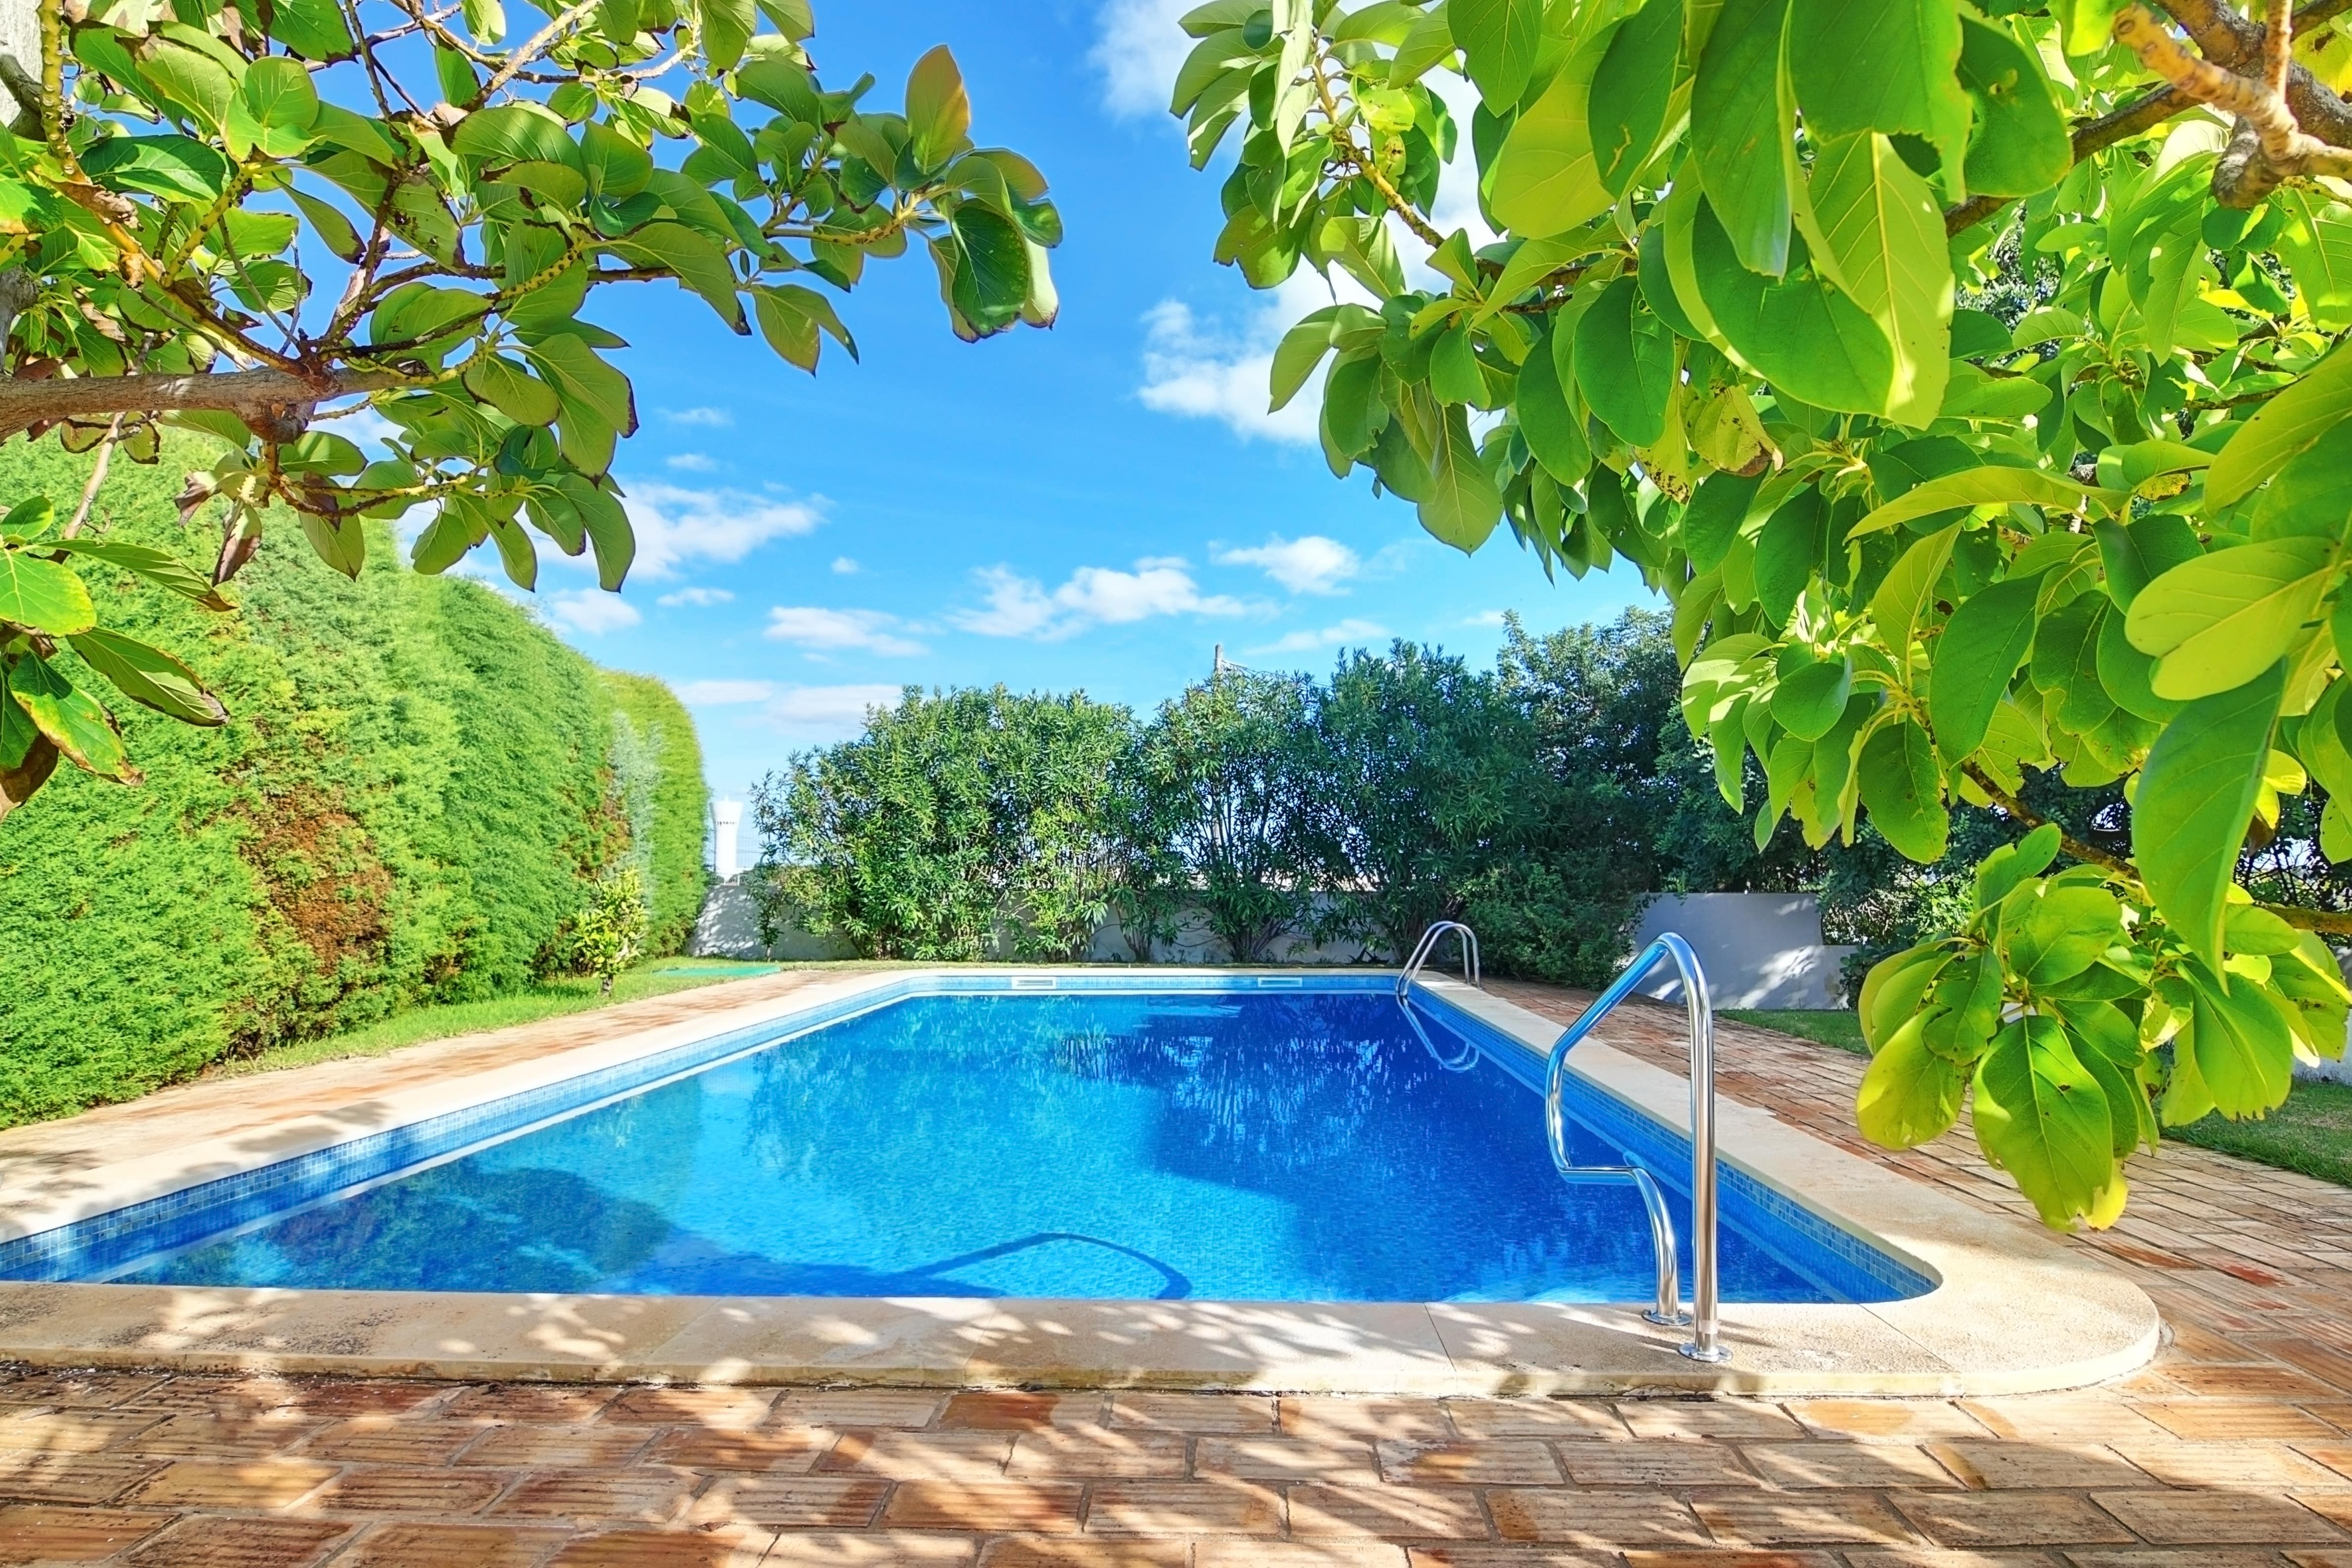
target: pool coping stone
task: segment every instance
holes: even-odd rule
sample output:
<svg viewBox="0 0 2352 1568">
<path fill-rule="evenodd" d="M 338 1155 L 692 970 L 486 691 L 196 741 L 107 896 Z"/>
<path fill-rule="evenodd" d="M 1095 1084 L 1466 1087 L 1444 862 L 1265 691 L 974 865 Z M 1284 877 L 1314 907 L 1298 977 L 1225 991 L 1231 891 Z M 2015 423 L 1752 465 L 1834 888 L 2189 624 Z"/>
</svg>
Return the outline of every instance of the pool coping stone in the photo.
<svg viewBox="0 0 2352 1568">
<path fill-rule="evenodd" d="M 1724 1098 L 1717 1106 L 1720 1158 L 1937 1282 L 1924 1296 L 1868 1305 L 1727 1304 L 1721 1315 L 1732 1363 L 1706 1367 L 1676 1353 L 1685 1331 L 1654 1327 L 1621 1305 L 571 1296 L 0 1282 L 0 1359 L 35 1364 L 500 1380 L 1184 1389 L 1426 1395 L 1712 1392 L 1764 1394 L 1992 1396 L 2084 1386 L 2137 1371 L 2155 1355 L 2161 1322 L 2146 1292 L 2078 1247 L 1834 1147 L 1761 1110 Z M 1135 971 L 955 968 L 828 976 L 781 998 L 713 1006 L 690 1019 L 448 1079 L 394 1090 L 231 1135 L 21 1182 L 0 1173 L 0 1244 L 9 1240 L 715 1038 L 814 1015 L 835 1018 L 923 988 L 1069 981 L 1073 990 Z M 1608 1046 L 1606 1024 L 1569 1061 L 1583 1082 L 1685 1137 L 1689 1126 L 1686 1080 Z M 1438 980 L 1423 992 L 1539 1063 L 1559 1026 L 1485 992 Z M 1190 969 L 1148 972 L 1174 989 L 1265 972 Z"/>
</svg>

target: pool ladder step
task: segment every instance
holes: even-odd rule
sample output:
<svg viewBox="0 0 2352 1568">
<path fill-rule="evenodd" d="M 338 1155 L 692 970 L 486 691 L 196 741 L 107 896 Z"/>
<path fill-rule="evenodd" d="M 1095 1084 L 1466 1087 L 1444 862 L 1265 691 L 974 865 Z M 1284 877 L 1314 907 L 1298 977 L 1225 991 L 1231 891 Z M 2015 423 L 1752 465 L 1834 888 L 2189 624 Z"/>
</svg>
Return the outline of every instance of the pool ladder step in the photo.
<svg viewBox="0 0 2352 1568">
<path fill-rule="evenodd" d="M 1705 971 L 1688 943 L 1676 933 L 1661 934 L 1559 1037 L 1549 1053 L 1543 1101 L 1547 1141 L 1557 1173 L 1570 1184 L 1629 1183 L 1638 1190 L 1650 1225 L 1657 1279 L 1655 1301 L 1643 1315 L 1655 1324 L 1692 1327 L 1693 1338 L 1679 1348 L 1688 1359 L 1715 1365 L 1732 1359 L 1720 1339 L 1713 1009 Z M 1655 1178 L 1628 1152 L 1622 1166 L 1579 1166 L 1569 1156 L 1563 1100 L 1569 1055 L 1662 963 L 1671 962 L 1678 973 L 1689 1028 L 1693 1225 L 1693 1293 L 1691 1312 L 1681 1310 L 1678 1248 L 1670 1215 Z M 1460 921 L 1440 921 L 1426 931 L 1398 978 L 1397 993 L 1408 1020 L 1430 1054 L 1450 1071 L 1465 1070 L 1477 1061 L 1478 1047 L 1465 1039 L 1458 1057 L 1441 1053 L 1414 1014 L 1409 992 L 1444 934 L 1459 934 L 1465 976 L 1474 987 L 1482 984 L 1475 933 Z"/>
</svg>

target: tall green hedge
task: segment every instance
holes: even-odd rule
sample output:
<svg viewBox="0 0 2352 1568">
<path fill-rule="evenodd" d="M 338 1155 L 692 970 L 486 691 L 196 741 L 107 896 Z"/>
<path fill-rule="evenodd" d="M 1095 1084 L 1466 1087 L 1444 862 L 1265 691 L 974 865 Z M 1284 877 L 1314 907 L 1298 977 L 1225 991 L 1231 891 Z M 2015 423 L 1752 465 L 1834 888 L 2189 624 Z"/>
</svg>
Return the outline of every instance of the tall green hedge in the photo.
<svg viewBox="0 0 2352 1568">
<path fill-rule="evenodd" d="M 562 962 L 561 936 L 596 873 L 634 851 L 625 780 L 632 743 L 651 772 L 637 792 L 650 798 L 649 886 L 667 931 L 700 893 L 701 768 L 689 721 L 656 683 L 601 673 L 509 601 L 475 583 L 415 576 L 382 533 L 357 584 L 331 573 L 303 548 L 289 521 L 236 582 L 241 615 L 212 616 L 126 579 L 101 600 L 109 624 L 175 652 L 206 677 L 232 711 L 225 728 L 197 731 L 124 702 L 119 710 L 144 784 L 129 789 L 65 769 L 0 829 L 0 1125 L 142 1093 L 233 1054 L 362 1024 L 422 1001 L 475 999 L 526 984 Z M 117 462 L 92 515 L 113 536 L 163 545 L 208 565 L 218 535 L 205 522 L 183 531 L 170 502 L 180 469 L 167 458 L 158 468 Z M 80 492 L 86 462 L 47 446 L 15 448 L 0 465 L 0 489 L 16 496 L 45 490 L 68 508 Z"/>
<path fill-rule="evenodd" d="M 653 772 L 648 801 L 631 809 L 633 834 L 652 901 L 650 949 L 656 953 L 678 951 L 691 934 L 709 885 L 703 856 L 709 802 L 698 735 L 686 707 L 665 683 L 649 677 L 605 671 L 604 681 L 632 737 L 642 746 Z"/>
</svg>

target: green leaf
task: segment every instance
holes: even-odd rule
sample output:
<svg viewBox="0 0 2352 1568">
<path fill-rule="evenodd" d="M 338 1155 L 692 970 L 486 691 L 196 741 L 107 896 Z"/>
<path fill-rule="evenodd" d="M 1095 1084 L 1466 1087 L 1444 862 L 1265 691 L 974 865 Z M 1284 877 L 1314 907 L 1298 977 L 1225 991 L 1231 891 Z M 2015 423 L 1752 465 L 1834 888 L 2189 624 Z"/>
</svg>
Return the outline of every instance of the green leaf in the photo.
<svg viewBox="0 0 2352 1568">
<path fill-rule="evenodd" d="M 0 546 L 0 622 L 50 636 L 68 636 L 86 631 L 95 625 L 95 610 L 89 595 L 79 577 L 64 565 L 38 558 L 26 550 Z"/>
<path fill-rule="evenodd" d="M 1958 79 L 1977 105 L 1964 167 L 1969 191 L 1980 195 L 2023 196 L 2037 194 L 2060 181 L 2074 164 L 2072 143 L 2066 122 L 2037 58 L 2000 27 L 1965 12 L 1961 13 L 1962 49 Z"/>
<path fill-rule="evenodd" d="M 1853 688 L 1853 666 L 1847 657 L 1842 656 L 1810 663 L 1782 674 L 1771 702 L 1773 718 L 1790 732 L 1809 741 L 1818 740 L 1831 731 L 1844 713 Z"/>
<path fill-rule="evenodd" d="M 2084 972 L 2122 937 L 2121 907 L 2114 896 L 2096 887 L 2044 883 L 2032 894 L 2021 895 L 2004 907 L 2000 933 L 2011 972 L 2032 987 L 2056 985 Z"/>
<path fill-rule="evenodd" d="M 2284 1102 L 2292 1081 L 2294 1047 L 2284 1017 L 2253 982 L 2241 975 L 2224 991 L 2192 967 L 2187 973 L 2193 991 L 2192 1039 L 2199 1074 L 2221 1114 L 2232 1120 L 2259 1116 Z"/>
<path fill-rule="evenodd" d="M 113 136 L 95 143 L 80 156 L 86 173 L 100 184 L 116 190 L 142 192 L 172 200 L 207 204 L 218 199 L 229 178 L 229 163 L 215 149 L 194 138 L 169 134 L 152 136 Z"/>
<path fill-rule="evenodd" d="M 609 592 L 619 592 L 635 557 L 635 535 L 617 493 L 576 475 L 565 475 L 559 481 L 559 489 L 580 515 L 597 563 L 601 587 Z"/>
<path fill-rule="evenodd" d="M 1787 269 L 1792 206 L 1782 152 L 1783 134 L 1779 93 L 1789 0 L 1723 0 L 1699 62 L 1691 101 L 1691 155 L 1733 256 L 1750 271 L 1778 278 Z"/>
<path fill-rule="evenodd" d="M 562 409 L 555 389 L 530 375 L 524 366 L 501 354 L 484 354 L 473 361 L 462 377 L 467 389 L 520 425 L 539 426 L 553 425 Z"/>
<path fill-rule="evenodd" d="M 635 263 L 661 268 L 674 274 L 682 285 L 704 299 L 733 331 L 748 335 L 750 330 L 738 292 L 738 280 L 724 250 L 716 241 L 679 222 L 654 222 L 633 230 L 625 240 L 611 242 L 610 248 Z"/>
<path fill-rule="evenodd" d="M 971 325 L 982 337 L 1012 327 L 1028 302 L 1032 283 L 1030 243 L 1015 223 L 995 211 L 973 203 L 959 207 L 950 222 L 961 251 L 951 287 L 954 305 Z"/>
<path fill-rule="evenodd" d="M 1970 122 L 1970 100 L 1956 79 L 1963 50 L 1958 0 L 1791 0 L 1788 58 L 1808 134 L 1818 142 L 1867 132 L 1916 134 L 1943 151 L 1947 170 L 1957 175 Z"/>
<path fill-rule="evenodd" d="M 1922 428 L 1934 419 L 1943 402 L 1950 360 L 1954 285 L 1940 206 L 1926 182 L 1904 163 L 1884 134 L 1867 133 L 1818 144 L 1810 190 L 1816 221 L 1832 255 L 1834 273 L 1845 289 L 1876 324 L 1895 350 L 1894 372 L 1885 413 L 1900 424 Z"/>
<path fill-rule="evenodd" d="M 128 572 L 210 610 L 224 612 L 234 608 L 207 574 L 167 552 L 154 547 L 117 541 L 79 539 L 43 541 L 43 548 L 99 561 Z"/>
<path fill-rule="evenodd" d="M 1604 52 L 1589 43 L 1570 58 L 1538 97 L 1518 115 L 1493 158 L 1485 180 L 1487 204 L 1498 222 L 1521 238 L 1538 239 L 1563 234 L 1610 210 L 1614 197 L 1600 176 L 1588 115 L 1590 93 Z"/>
<path fill-rule="evenodd" d="M 576 334 L 555 332 L 523 350 L 542 376 L 564 396 L 578 402 L 620 435 L 633 435 L 637 427 L 633 392 L 625 374 L 605 363 Z"/>
<path fill-rule="evenodd" d="M 226 721 L 227 710 L 187 666 L 161 650 L 114 633 L 94 629 L 68 638 L 77 654 L 131 699 L 186 723 L 212 728 Z"/>
<path fill-rule="evenodd" d="M 1466 407 L 1451 404 L 1441 410 L 1439 440 L 1430 463 L 1431 484 L 1427 495 L 1419 501 L 1418 512 L 1423 527 L 1434 537 L 1467 554 L 1475 552 L 1502 520 L 1502 495 L 1468 428 Z"/>
<path fill-rule="evenodd" d="M 257 31 L 266 15 L 268 34 L 297 55 L 312 61 L 329 62 L 351 58 L 358 50 L 337 0 L 272 0 L 265 11 L 255 0 L 239 0 L 237 7 Z"/>
<path fill-rule="evenodd" d="M 309 222 L 327 248 L 340 259 L 349 262 L 358 262 L 362 253 L 362 243 L 354 227 L 341 213 L 329 203 L 290 187 L 286 193 Z"/>
<path fill-rule="evenodd" d="M 526 592 L 535 591 L 538 564 L 536 551 L 525 531 L 512 521 L 493 518 L 489 524 L 489 534 L 499 553 L 502 567 L 510 581 Z"/>
<path fill-rule="evenodd" d="M 355 581 L 365 565 L 366 531 L 359 520 L 349 517 L 329 519 L 304 512 L 299 518 L 307 540 L 324 564 Z"/>
<path fill-rule="evenodd" d="M 232 156 L 243 160 L 257 153 L 277 159 L 299 155 L 312 143 L 310 132 L 320 103 L 307 69 L 294 59 L 272 56 L 251 62 L 226 114 L 226 142 Z"/>
<path fill-rule="evenodd" d="M 2285 672 L 2283 663 L 2253 681 L 2192 701 L 2159 735 L 2148 755 L 2134 795 L 2131 821 L 2135 861 L 2158 910 L 2184 942 L 2218 970 L 2221 963 L 2225 902 L 2262 783 L 2284 690 Z"/>
<path fill-rule="evenodd" d="M 479 159 L 491 167 L 534 162 L 550 163 L 579 172 L 581 153 L 562 119 L 538 104 L 526 102 L 496 106 L 475 110 L 460 121 L 451 138 L 452 150 L 462 155 Z"/>
<path fill-rule="evenodd" d="M 1900 655 L 1906 653 L 1913 641 L 1920 614 L 1928 603 L 1936 584 L 1949 558 L 1959 530 L 1947 527 L 1912 543 L 1887 574 L 1871 602 L 1871 613 L 1885 647 Z"/>
<path fill-rule="evenodd" d="M 1717 328 L 1743 359 L 1784 395 L 1822 409 L 1874 414 L 1886 408 L 1895 382 L 1895 350 L 1886 336 L 1850 296 L 1833 288 L 1811 268 L 1793 264 L 1778 282 L 1741 265 L 1710 205 L 1702 202 L 1694 223 L 1693 247 L 1698 287 Z"/>
<path fill-rule="evenodd" d="M 2044 874 L 2061 849 L 2063 833 L 2055 823 L 2045 823 L 2014 844 L 2004 845 L 1994 850 L 1979 867 L 1975 880 L 1975 906 L 1980 912 L 2001 902 L 2023 882 Z"/>
<path fill-rule="evenodd" d="M 1593 79 L 1590 97 L 1590 133 L 1601 184 L 1612 195 L 1622 195 L 1662 133 L 1675 84 L 1684 20 L 1682 0 L 1651 0 L 1615 31 Z"/>
<path fill-rule="evenodd" d="M 1897 953 L 1871 967 L 1857 1002 L 1857 1020 L 1867 1047 L 1874 1055 L 1885 1049 L 1903 1025 L 1923 1011 L 1923 1000 L 1953 957 L 1950 948 L 1939 944 L 1915 947 Z"/>
<path fill-rule="evenodd" d="M 1696 569 L 1704 573 L 1721 567 L 1763 484 L 1763 476 L 1718 471 L 1703 479 L 1686 508 L 1683 519 L 1684 543 Z M 1522 403 L 1527 378 L 1522 371 Z"/>
<path fill-rule="evenodd" d="M 1915 1010 L 1879 1048 L 1864 1075 L 1856 1100 L 1857 1124 L 1865 1138 L 1885 1149 L 1909 1149 L 1932 1141 L 1951 1129 L 1958 1120 L 1964 1082 L 1959 1067 L 1924 1047 L 1926 1016 Z"/>
<path fill-rule="evenodd" d="M 1621 277 L 1610 284 L 1583 313 L 1576 327 L 1574 359 L 1577 386 L 1589 406 L 1622 440 L 1633 447 L 1647 447 L 1660 440 L 1665 430 L 1667 406 L 1675 388 L 1676 342 L 1671 331 L 1653 313 L 1642 308 L 1639 287 L 1632 277 Z"/>
<path fill-rule="evenodd" d="M 1990 464 L 1928 479 L 1873 510 L 1847 533 L 1851 541 L 1941 512 L 1981 505 L 2028 505 L 2085 512 L 2094 504 L 2109 508 L 2120 506 L 2128 499 L 2125 495 L 2092 489 L 2042 470 Z"/>
<path fill-rule="evenodd" d="M 1949 817 L 1942 797 L 1941 776 L 1931 741 L 1916 723 L 1905 720 L 1880 728 L 1864 745 L 1855 771 L 1861 797 L 1880 834 L 1900 853 L 1921 865 L 1941 860 L 1948 842 Z"/>
<path fill-rule="evenodd" d="M 1449 0 L 1447 11 L 1454 41 L 1462 47 L 1468 74 L 1489 108 L 1499 110 L 1517 105 L 1528 84 L 1544 24 L 1545 0 Z"/>
<path fill-rule="evenodd" d="M 36 658 L 21 660 L 13 668 L 6 692 L 37 729 L 67 758 L 91 773 L 126 784 L 139 783 L 140 773 L 131 766 L 114 721 L 100 704 L 64 679 L 48 661 Z"/>
<path fill-rule="evenodd" d="M 237 80 L 219 60 L 169 36 L 150 37 L 138 62 L 142 75 L 168 100 L 212 132 L 224 134 Z"/>
<path fill-rule="evenodd" d="M 1969 597 L 1952 615 L 1936 646 L 1928 698 L 1929 719 L 1936 731 L 1937 749 L 1955 762 L 1967 758 L 1983 744 L 1994 712 L 2030 649 L 2035 630 L 2039 580 L 2029 578 L 1995 583 Z"/>
<path fill-rule="evenodd" d="M 2306 374 L 2274 396 L 2228 441 L 2207 475 L 2206 499 L 2209 508 L 2224 508 L 2245 495 L 2309 447 L 2352 412 L 2352 352 L 2340 344 Z"/>
<path fill-rule="evenodd" d="M 1555 328 L 1548 327 L 1522 366 L 1517 385 L 1517 408 L 1520 430 L 1536 459 L 1558 483 L 1567 486 L 1581 483 L 1591 464 L 1591 453 L 1581 422 L 1572 409 L 1560 376 Z"/>
<path fill-rule="evenodd" d="M 964 82 L 952 53 L 942 44 L 924 54 L 912 71 L 907 89 L 906 108 L 909 134 L 909 152 L 917 167 L 927 173 L 936 170 L 970 143 L 971 106 Z"/>
<path fill-rule="evenodd" d="M 757 25 L 757 13 L 752 0 L 693 0 L 699 17 L 703 52 L 713 72 L 732 69 L 742 59 Z"/>
<path fill-rule="evenodd" d="M 2152 682 L 2155 696 L 2170 700 L 2189 700 L 2242 685 L 2279 660 L 2315 617 L 2318 605 L 2331 583 L 2332 543 L 2324 539 L 2294 537 L 2212 552 L 2175 567 L 2147 584 L 2133 600 L 2126 627 L 2132 646 L 2160 659 Z"/>
<path fill-rule="evenodd" d="M 2298 300 L 2315 324 L 2329 331 L 2339 331 L 2352 321 L 2352 209 L 2340 201 L 2327 200 L 2324 192 L 2290 184 L 2283 186 L 2269 198 L 2288 219 L 2277 237 L 2277 251 L 2293 274 Z"/>
<path fill-rule="evenodd" d="M 2111 1110 L 2096 1079 L 2078 1059 L 2059 1020 L 2033 1015 L 2003 1027 L 1976 1074 L 1973 1121 L 1979 1145 L 1989 1159 L 2011 1174 L 2047 1226 L 2068 1229 L 2104 1207 L 2116 1179 Z"/>
</svg>

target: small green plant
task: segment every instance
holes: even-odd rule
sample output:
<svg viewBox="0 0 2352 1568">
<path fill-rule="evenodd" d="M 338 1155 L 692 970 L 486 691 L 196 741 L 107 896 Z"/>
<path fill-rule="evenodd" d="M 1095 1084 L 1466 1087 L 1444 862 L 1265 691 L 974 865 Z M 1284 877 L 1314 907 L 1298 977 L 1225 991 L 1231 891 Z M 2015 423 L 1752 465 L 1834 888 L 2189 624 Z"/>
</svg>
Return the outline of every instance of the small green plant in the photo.
<svg viewBox="0 0 2352 1568">
<path fill-rule="evenodd" d="M 618 975 L 635 963 L 645 949 L 650 924 L 646 896 L 641 874 L 632 866 L 610 872 L 593 884 L 588 902 L 575 920 L 572 947 L 580 969 L 600 980 L 600 994 L 609 995 Z"/>
</svg>

